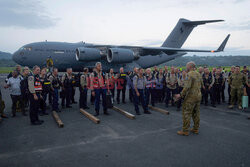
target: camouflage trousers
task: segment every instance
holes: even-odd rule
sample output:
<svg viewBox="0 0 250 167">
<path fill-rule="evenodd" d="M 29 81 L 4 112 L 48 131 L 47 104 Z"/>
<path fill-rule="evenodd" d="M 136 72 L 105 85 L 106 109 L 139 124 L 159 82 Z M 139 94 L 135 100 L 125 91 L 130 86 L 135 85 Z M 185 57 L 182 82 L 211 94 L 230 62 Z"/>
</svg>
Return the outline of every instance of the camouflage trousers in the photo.
<svg viewBox="0 0 250 167">
<path fill-rule="evenodd" d="M 234 105 L 236 103 L 236 99 L 237 101 L 238 106 L 240 106 L 242 105 L 242 101 L 243 89 L 241 88 L 231 88 L 231 93 L 230 91 L 231 97 L 231 105 Z"/>
<path fill-rule="evenodd" d="M 200 122 L 200 102 L 201 101 L 192 103 L 190 102 L 185 102 L 185 100 L 182 107 L 183 123 L 183 128 L 182 126 L 183 131 L 188 131 L 190 126 L 191 118 L 192 117 L 194 124 L 193 128 L 196 130 L 200 129 L 199 128 Z"/>
</svg>

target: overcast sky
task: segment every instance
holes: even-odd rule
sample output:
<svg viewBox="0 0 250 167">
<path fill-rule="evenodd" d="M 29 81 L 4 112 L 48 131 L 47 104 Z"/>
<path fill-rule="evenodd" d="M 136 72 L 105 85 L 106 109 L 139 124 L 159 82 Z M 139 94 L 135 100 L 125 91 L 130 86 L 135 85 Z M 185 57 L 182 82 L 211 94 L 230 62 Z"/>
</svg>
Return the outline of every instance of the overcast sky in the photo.
<svg viewBox="0 0 250 167">
<path fill-rule="evenodd" d="M 250 4 L 250 0 L 208 0 L 204 1 L 200 0 L 104 0 L 15 0 L 0 0 L 0 51 L 4 51 L 12 53 L 25 44 L 35 42 L 48 40 L 49 41 L 76 42 L 83 41 L 92 43 L 105 44 L 160 46 L 173 29 L 179 18 L 185 18 L 191 20 L 223 19 L 225 22 L 203 25 L 195 28 L 182 48 L 193 48 L 202 49 L 206 48 L 213 49 L 217 48 L 224 39 L 228 33 L 232 34 L 224 54 L 243 55 L 250 55 L 250 14 L 249 10 Z"/>
</svg>

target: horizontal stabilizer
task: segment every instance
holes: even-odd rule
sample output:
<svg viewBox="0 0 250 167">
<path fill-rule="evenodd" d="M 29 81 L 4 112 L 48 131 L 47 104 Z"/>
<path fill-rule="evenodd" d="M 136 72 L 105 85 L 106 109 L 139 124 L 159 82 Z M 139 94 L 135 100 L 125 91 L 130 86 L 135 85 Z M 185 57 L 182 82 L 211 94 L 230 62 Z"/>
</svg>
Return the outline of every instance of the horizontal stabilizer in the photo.
<svg viewBox="0 0 250 167">
<path fill-rule="evenodd" d="M 225 20 L 204 20 L 202 21 L 184 21 L 183 24 L 186 25 L 190 25 L 195 26 L 204 24 L 208 23 L 221 22 Z"/>
<path fill-rule="evenodd" d="M 212 53 L 216 52 L 220 52 L 224 51 L 224 49 L 229 39 L 230 35 L 229 33 L 227 36 L 221 44 L 217 50 L 205 50 L 189 49 L 174 48 L 166 47 L 145 47 L 141 48 L 143 49 L 145 54 L 149 54 L 154 55 L 160 54 L 160 52 L 163 52 L 169 55 L 174 54 L 177 52 L 183 52 L 181 53 L 188 52 L 212 52 Z"/>
</svg>

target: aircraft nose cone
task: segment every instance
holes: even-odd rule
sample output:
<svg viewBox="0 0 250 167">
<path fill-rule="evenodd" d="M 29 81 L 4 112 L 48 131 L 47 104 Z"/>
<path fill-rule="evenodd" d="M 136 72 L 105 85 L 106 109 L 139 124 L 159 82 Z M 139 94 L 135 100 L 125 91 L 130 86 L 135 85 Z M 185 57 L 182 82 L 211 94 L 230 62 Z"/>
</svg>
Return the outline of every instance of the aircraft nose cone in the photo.
<svg viewBox="0 0 250 167">
<path fill-rule="evenodd" d="M 18 52 L 16 50 L 16 52 L 12 54 L 12 60 L 17 63 L 18 63 Z"/>
</svg>

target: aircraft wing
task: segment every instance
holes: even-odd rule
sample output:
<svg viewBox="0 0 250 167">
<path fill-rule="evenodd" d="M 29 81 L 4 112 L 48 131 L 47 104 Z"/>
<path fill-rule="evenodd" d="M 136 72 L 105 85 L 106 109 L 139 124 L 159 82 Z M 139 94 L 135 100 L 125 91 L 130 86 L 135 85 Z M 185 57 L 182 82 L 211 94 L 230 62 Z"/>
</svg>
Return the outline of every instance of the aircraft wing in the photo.
<svg viewBox="0 0 250 167">
<path fill-rule="evenodd" d="M 123 46 L 111 45 L 92 45 L 87 47 L 91 47 L 100 48 L 98 49 L 104 48 L 104 50 L 107 48 L 124 48 L 138 51 L 141 56 L 150 55 L 157 55 L 163 52 L 169 55 L 174 54 L 178 52 L 184 52 L 182 53 L 189 52 L 210 52 L 214 53 L 215 52 L 219 52 L 224 51 L 224 49 L 230 36 L 230 34 L 227 35 L 227 36 L 218 48 L 219 49 L 213 50 L 207 50 L 189 49 L 176 48 L 164 47 L 151 47 L 133 46 L 127 46 L 121 45 Z"/>
</svg>

